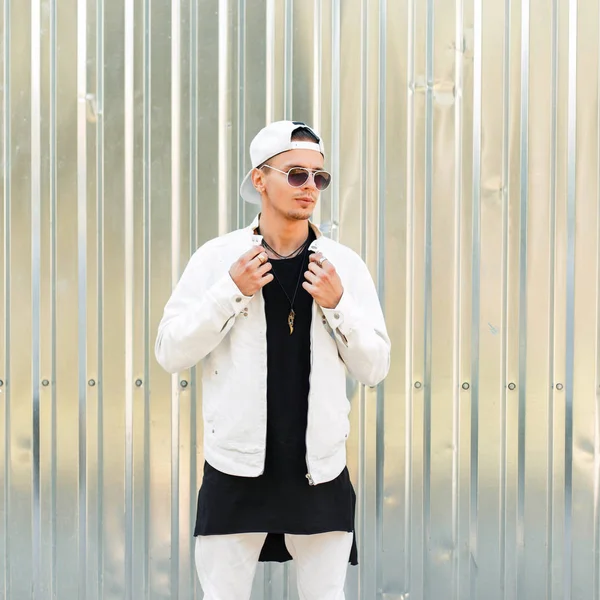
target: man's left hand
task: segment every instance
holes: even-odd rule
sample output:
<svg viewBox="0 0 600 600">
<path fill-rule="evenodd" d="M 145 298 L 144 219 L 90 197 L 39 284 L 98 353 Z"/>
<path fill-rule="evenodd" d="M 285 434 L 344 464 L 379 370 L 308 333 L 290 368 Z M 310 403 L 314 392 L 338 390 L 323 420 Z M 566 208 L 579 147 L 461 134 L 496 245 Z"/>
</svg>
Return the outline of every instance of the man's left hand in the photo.
<svg viewBox="0 0 600 600">
<path fill-rule="evenodd" d="M 331 309 L 336 308 L 340 301 L 344 291 L 341 280 L 334 266 L 320 253 L 310 255 L 308 270 L 304 275 L 306 280 L 303 284 L 303 288 L 308 291 L 316 302 L 323 308 Z"/>
</svg>

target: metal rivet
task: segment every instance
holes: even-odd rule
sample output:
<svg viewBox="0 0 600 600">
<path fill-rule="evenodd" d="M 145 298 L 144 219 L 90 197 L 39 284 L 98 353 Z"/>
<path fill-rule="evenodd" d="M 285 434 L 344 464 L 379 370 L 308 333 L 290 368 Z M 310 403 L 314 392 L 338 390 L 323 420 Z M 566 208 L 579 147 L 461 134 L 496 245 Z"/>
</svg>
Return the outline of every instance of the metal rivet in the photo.
<svg viewBox="0 0 600 600">
<path fill-rule="evenodd" d="M 516 389 L 516 385 L 514 383 L 510 383 L 508 386 L 509 390 L 513 391 L 514 390 Z"/>
<path fill-rule="evenodd" d="M 46 379 L 45 379 L 41 381 L 42 385 L 42 386 L 47 387 L 49 385 L 49 381 Z"/>
<path fill-rule="evenodd" d="M 88 385 L 91 387 L 94 387 L 96 384 L 95 380 L 91 379 L 88 381 Z"/>
<path fill-rule="evenodd" d="M 141 387 L 143 385 L 143 381 L 141 379 L 137 379 L 135 382 L 135 384 L 137 387 Z"/>
<path fill-rule="evenodd" d="M 180 384 L 182 388 L 186 388 L 188 386 L 188 382 L 186 380 L 182 380 L 180 383 Z"/>
<path fill-rule="evenodd" d="M 236 300 L 237 303 L 239 303 L 243 300 L 239 297 L 237 297 Z"/>
<path fill-rule="evenodd" d="M 462 385 L 462 389 L 464 390 L 468 390 L 470 388 L 470 384 L 468 382 L 464 382 Z"/>
<path fill-rule="evenodd" d="M 215 375 L 218 375 L 218 371 L 216 369 L 215 371 Z"/>
<path fill-rule="evenodd" d="M 559 390 L 559 391 L 563 389 L 563 384 L 561 383 L 559 383 L 556 385 L 556 389 Z"/>
<path fill-rule="evenodd" d="M 0 380 L 0 386 L 1 388 L 4 384 L 3 380 Z"/>
<path fill-rule="evenodd" d="M 340 318 L 340 314 L 339 313 L 335 313 L 334 316 L 335 319 L 339 319 Z"/>
<path fill-rule="evenodd" d="M 422 385 L 421 382 L 418 381 L 414 383 L 414 387 L 417 389 L 420 389 Z"/>
</svg>

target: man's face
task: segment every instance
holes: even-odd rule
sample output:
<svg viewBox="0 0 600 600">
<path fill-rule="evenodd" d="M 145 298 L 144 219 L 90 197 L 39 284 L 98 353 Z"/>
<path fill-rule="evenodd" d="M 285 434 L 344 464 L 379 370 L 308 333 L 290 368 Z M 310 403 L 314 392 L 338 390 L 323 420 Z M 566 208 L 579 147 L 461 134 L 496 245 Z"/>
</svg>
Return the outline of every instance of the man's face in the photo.
<svg viewBox="0 0 600 600">
<path fill-rule="evenodd" d="M 313 212 L 320 193 L 315 186 L 313 177 L 309 177 L 304 185 L 300 187 L 293 187 L 288 184 L 286 175 L 268 167 L 261 168 L 260 183 L 264 186 L 263 201 L 263 212 L 271 210 L 290 220 L 308 220 Z M 285 172 L 294 167 L 303 167 L 312 171 L 324 169 L 324 159 L 321 153 L 313 150 L 301 149 L 295 149 L 280 154 L 267 161 L 271 166 Z"/>
</svg>

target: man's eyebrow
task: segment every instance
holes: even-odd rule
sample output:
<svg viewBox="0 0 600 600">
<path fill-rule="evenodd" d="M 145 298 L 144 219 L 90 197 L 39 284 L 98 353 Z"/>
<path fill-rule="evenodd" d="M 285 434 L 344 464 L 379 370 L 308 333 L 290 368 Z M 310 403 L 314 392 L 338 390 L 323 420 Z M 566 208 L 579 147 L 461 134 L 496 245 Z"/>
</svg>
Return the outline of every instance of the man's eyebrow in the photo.
<svg viewBox="0 0 600 600">
<path fill-rule="evenodd" d="M 281 167 L 282 170 L 298 167 L 316 171 L 324 170 L 324 166 L 308 166 L 299 164 L 296 162 L 285 162 Z"/>
</svg>

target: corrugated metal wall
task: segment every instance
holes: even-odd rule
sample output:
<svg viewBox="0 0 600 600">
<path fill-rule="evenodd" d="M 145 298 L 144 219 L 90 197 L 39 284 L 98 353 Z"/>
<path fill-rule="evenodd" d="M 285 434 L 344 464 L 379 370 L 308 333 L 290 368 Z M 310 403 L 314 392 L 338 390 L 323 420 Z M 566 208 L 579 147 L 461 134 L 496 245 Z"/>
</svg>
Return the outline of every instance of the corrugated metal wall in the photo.
<svg viewBox="0 0 600 600">
<path fill-rule="evenodd" d="M 348 384 L 354 407 L 349 466 L 359 495 L 360 568 L 348 572 L 348 599 L 600 599 L 599 223 L 599 5 L 587 0 L 1 0 L 2 211 L 0 215 L 0 433 L 0 594 L 6 599 L 200 599 L 193 568 L 191 531 L 201 470 L 201 401 L 196 371 L 171 380 L 153 361 L 153 342 L 162 309 L 191 252 L 206 239 L 247 223 L 255 213 L 238 199 L 237 186 L 248 166 L 248 141 L 267 120 L 288 117 L 313 123 L 323 133 L 336 183 L 323 197 L 317 219 L 328 233 L 363 254 L 377 282 L 393 342 L 393 367 L 385 385 L 374 391 Z M 293 567 L 260 566 L 253 599 L 297 599 Z"/>
</svg>

